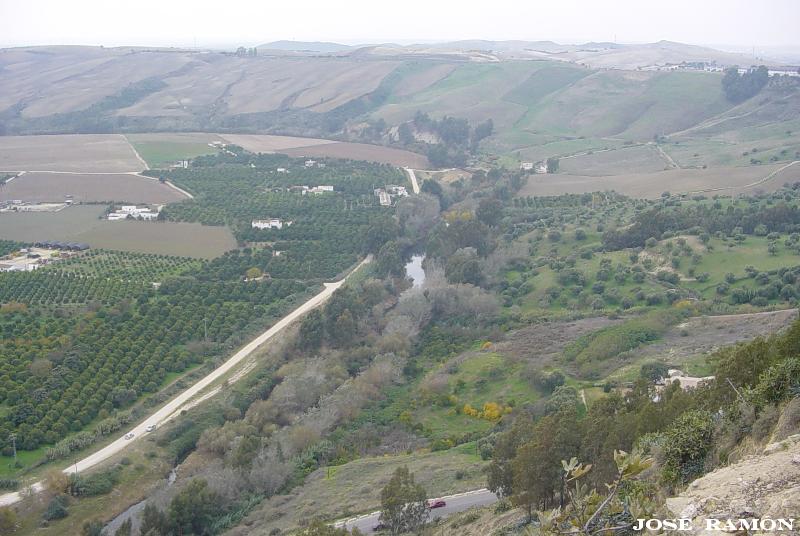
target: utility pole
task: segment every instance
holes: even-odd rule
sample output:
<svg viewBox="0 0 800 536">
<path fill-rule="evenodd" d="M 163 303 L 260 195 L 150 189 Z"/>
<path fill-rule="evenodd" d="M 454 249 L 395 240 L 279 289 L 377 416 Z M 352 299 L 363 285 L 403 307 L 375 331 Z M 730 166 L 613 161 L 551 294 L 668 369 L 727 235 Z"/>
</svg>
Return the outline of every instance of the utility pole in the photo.
<svg viewBox="0 0 800 536">
<path fill-rule="evenodd" d="M 17 465 L 17 460 L 16 439 L 16 434 L 12 433 L 10 436 L 12 443 L 14 465 L 15 469 Z"/>
</svg>

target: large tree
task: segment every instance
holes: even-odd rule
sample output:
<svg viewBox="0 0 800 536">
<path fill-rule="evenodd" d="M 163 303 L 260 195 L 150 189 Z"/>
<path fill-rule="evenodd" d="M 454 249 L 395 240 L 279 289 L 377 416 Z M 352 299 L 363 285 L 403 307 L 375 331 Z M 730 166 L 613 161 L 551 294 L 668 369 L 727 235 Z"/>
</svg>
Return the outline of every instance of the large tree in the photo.
<svg viewBox="0 0 800 536">
<path fill-rule="evenodd" d="M 419 530 L 426 523 L 429 513 L 425 489 L 421 485 L 416 483 L 413 475 L 405 465 L 396 469 L 391 479 L 381 492 L 381 508 L 380 521 L 386 525 L 394 536 L 403 532 Z"/>
</svg>

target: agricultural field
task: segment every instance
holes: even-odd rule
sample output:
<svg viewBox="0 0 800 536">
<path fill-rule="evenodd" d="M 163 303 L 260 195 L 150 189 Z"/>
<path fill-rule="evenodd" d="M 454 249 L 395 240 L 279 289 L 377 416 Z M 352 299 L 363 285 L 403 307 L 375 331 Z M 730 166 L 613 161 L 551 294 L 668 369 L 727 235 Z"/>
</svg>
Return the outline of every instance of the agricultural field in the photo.
<svg viewBox="0 0 800 536">
<path fill-rule="evenodd" d="M 634 171 L 640 173 L 652 173 L 665 170 L 672 167 L 659 153 L 653 145 L 647 144 L 613 150 L 598 151 L 560 159 L 559 167 L 560 171 L 572 175 L 602 176 L 626 174 Z"/>
<path fill-rule="evenodd" d="M 422 155 L 399 149 L 374 145 L 309 138 L 300 138 L 285 136 L 259 135 L 239 135 L 223 134 L 223 138 L 229 142 L 256 153 L 282 153 L 293 157 L 334 158 L 369 161 L 413 168 L 426 168 L 428 164 L 427 159 Z"/>
<path fill-rule="evenodd" d="M 94 277 L 104 277 L 121 280 L 147 283 L 163 281 L 165 277 L 177 276 L 189 271 L 195 271 L 202 266 L 201 262 L 192 258 L 140 253 L 124 253 L 120 251 L 94 249 L 73 256 L 53 264 L 44 269 L 48 271 L 53 271 L 66 275 L 75 275 L 83 278 Z"/>
<path fill-rule="evenodd" d="M 68 198 L 77 203 L 96 203 L 163 204 L 186 199 L 186 195 L 173 188 L 154 179 L 134 174 L 93 174 L 26 172 L 0 188 L 0 200 L 9 200 L 18 199 L 27 202 L 62 202 Z"/>
<path fill-rule="evenodd" d="M 200 133 L 147 133 L 145 134 L 127 134 L 126 138 L 140 156 L 147 164 L 149 168 L 157 168 L 166 167 L 182 160 L 189 160 L 198 156 L 216 153 L 218 151 L 208 145 L 212 142 L 223 142 L 222 138 L 214 134 Z"/>
<path fill-rule="evenodd" d="M 240 146 L 249 151 L 255 153 L 269 153 L 282 152 L 289 149 L 302 148 L 312 146 L 329 144 L 338 142 L 330 140 L 287 136 L 267 135 L 233 134 L 223 134 L 223 139 L 229 143 Z"/>
<path fill-rule="evenodd" d="M 43 455 L 53 461 L 86 447 L 109 430 L 118 430 L 124 410 L 141 397 L 155 392 L 168 380 L 197 365 L 222 357 L 240 344 L 243 335 L 261 331 L 322 280 L 333 278 L 354 264 L 364 254 L 381 246 L 384 236 L 369 233 L 390 225 L 393 211 L 378 206 L 372 192 L 373 182 L 407 184 L 404 172 L 385 165 L 325 159 L 325 166 L 306 168 L 304 161 L 281 155 L 199 156 L 191 168 L 168 171 L 172 179 L 196 193 L 196 199 L 168 205 L 165 209 L 173 221 L 152 223 L 99 220 L 104 207 L 85 205 L 71 206 L 57 213 L 4 213 L 0 231 L 20 240 L 55 239 L 86 242 L 95 248 L 31 272 L 0 273 L 0 384 L 0 450 L 8 456 L 7 436 L 14 430 L 19 450 L 33 453 L 22 458 L 32 465 Z M 280 217 L 294 222 L 282 230 L 257 231 L 250 227 L 250 219 Z M 306 185 L 332 184 L 338 191 L 323 195 L 303 195 L 285 190 L 299 181 Z M 227 223 L 255 247 L 239 248 L 226 226 L 206 227 L 197 221 L 212 219 Z M 84 432 L 91 423 L 106 432 Z M 291 173 L 275 173 L 276 167 L 286 167 Z M 54 358 L 57 347 L 66 353 Z M 5 242 L 7 250 L 18 245 Z"/>
<path fill-rule="evenodd" d="M 82 205 L 67 208 L 58 212 L 24 212 L 0 214 L 0 238 L 25 242 L 34 242 L 44 240 L 55 240 L 71 242 L 85 242 L 96 248 L 100 248 L 165 255 L 185 256 L 210 259 L 236 247 L 236 241 L 228 228 L 221 226 L 207 226 L 196 223 L 111 221 L 101 219 L 106 207 L 98 205 Z"/>
<path fill-rule="evenodd" d="M 425 168 L 429 166 L 427 158 L 423 155 L 400 149 L 360 143 L 338 142 L 331 144 L 323 144 L 285 150 L 284 153 L 296 157 L 331 158 L 358 160 L 381 163 L 400 167 Z"/>
<path fill-rule="evenodd" d="M 613 191 L 637 198 L 657 198 L 665 191 L 675 194 L 691 193 L 718 192 L 727 195 L 742 193 L 772 192 L 778 190 L 787 182 L 791 183 L 798 178 L 797 171 L 792 168 L 784 169 L 785 163 L 744 167 L 720 167 L 704 169 L 673 169 L 651 173 L 628 173 L 609 176 L 581 176 L 564 173 L 537 175 L 530 175 L 526 184 L 518 193 L 523 196 L 553 196 L 565 194 L 576 194 L 600 191 Z"/>
<path fill-rule="evenodd" d="M 78 134 L 72 135 L 22 136 L 0 136 L 0 170 L 9 171 L 47 171 L 93 173 L 124 173 L 143 170 L 146 166 L 138 157 L 124 136 L 116 134 Z"/>
</svg>

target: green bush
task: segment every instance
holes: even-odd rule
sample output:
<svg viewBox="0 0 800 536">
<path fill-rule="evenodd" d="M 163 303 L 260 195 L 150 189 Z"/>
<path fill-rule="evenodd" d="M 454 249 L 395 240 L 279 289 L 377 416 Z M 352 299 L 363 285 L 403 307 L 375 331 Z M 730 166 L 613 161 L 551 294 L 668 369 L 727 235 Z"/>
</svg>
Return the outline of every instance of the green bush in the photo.
<svg viewBox="0 0 800 536">
<path fill-rule="evenodd" d="M 678 484 L 686 483 L 703 473 L 706 455 L 711 445 L 713 434 L 713 421 L 710 412 L 699 410 L 691 410 L 681 415 L 666 432 L 663 444 L 664 462 L 662 469 L 662 477 L 667 483 Z"/>
</svg>

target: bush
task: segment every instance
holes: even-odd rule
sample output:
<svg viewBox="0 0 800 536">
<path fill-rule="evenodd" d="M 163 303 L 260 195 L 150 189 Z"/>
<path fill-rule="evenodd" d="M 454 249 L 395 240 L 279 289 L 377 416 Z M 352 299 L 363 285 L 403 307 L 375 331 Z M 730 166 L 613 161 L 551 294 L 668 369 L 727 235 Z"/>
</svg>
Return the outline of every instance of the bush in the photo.
<svg viewBox="0 0 800 536">
<path fill-rule="evenodd" d="M 680 415 L 666 433 L 666 437 L 663 445 L 664 463 L 662 470 L 662 476 L 666 482 L 673 484 L 682 484 L 688 482 L 703 473 L 706 457 L 713 438 L 713 421 L 710 412 L 699 410 L 692 410 Z"/>
<path fill-rule="evenodd" d="M 43 516 L 44 519 L 48 521 L 67 517 L 68 513 L 67 506 L 68 508 L 68 497 L 65 495 L 57 495 L 52 498 Z"/>
<path fill-rule="evenodd" d="M 0 481 L 0 489 L 9 490 L 17 490 L 20 484 L 19 480 L 14 479 L 2 478 Z"/>
</svg>

